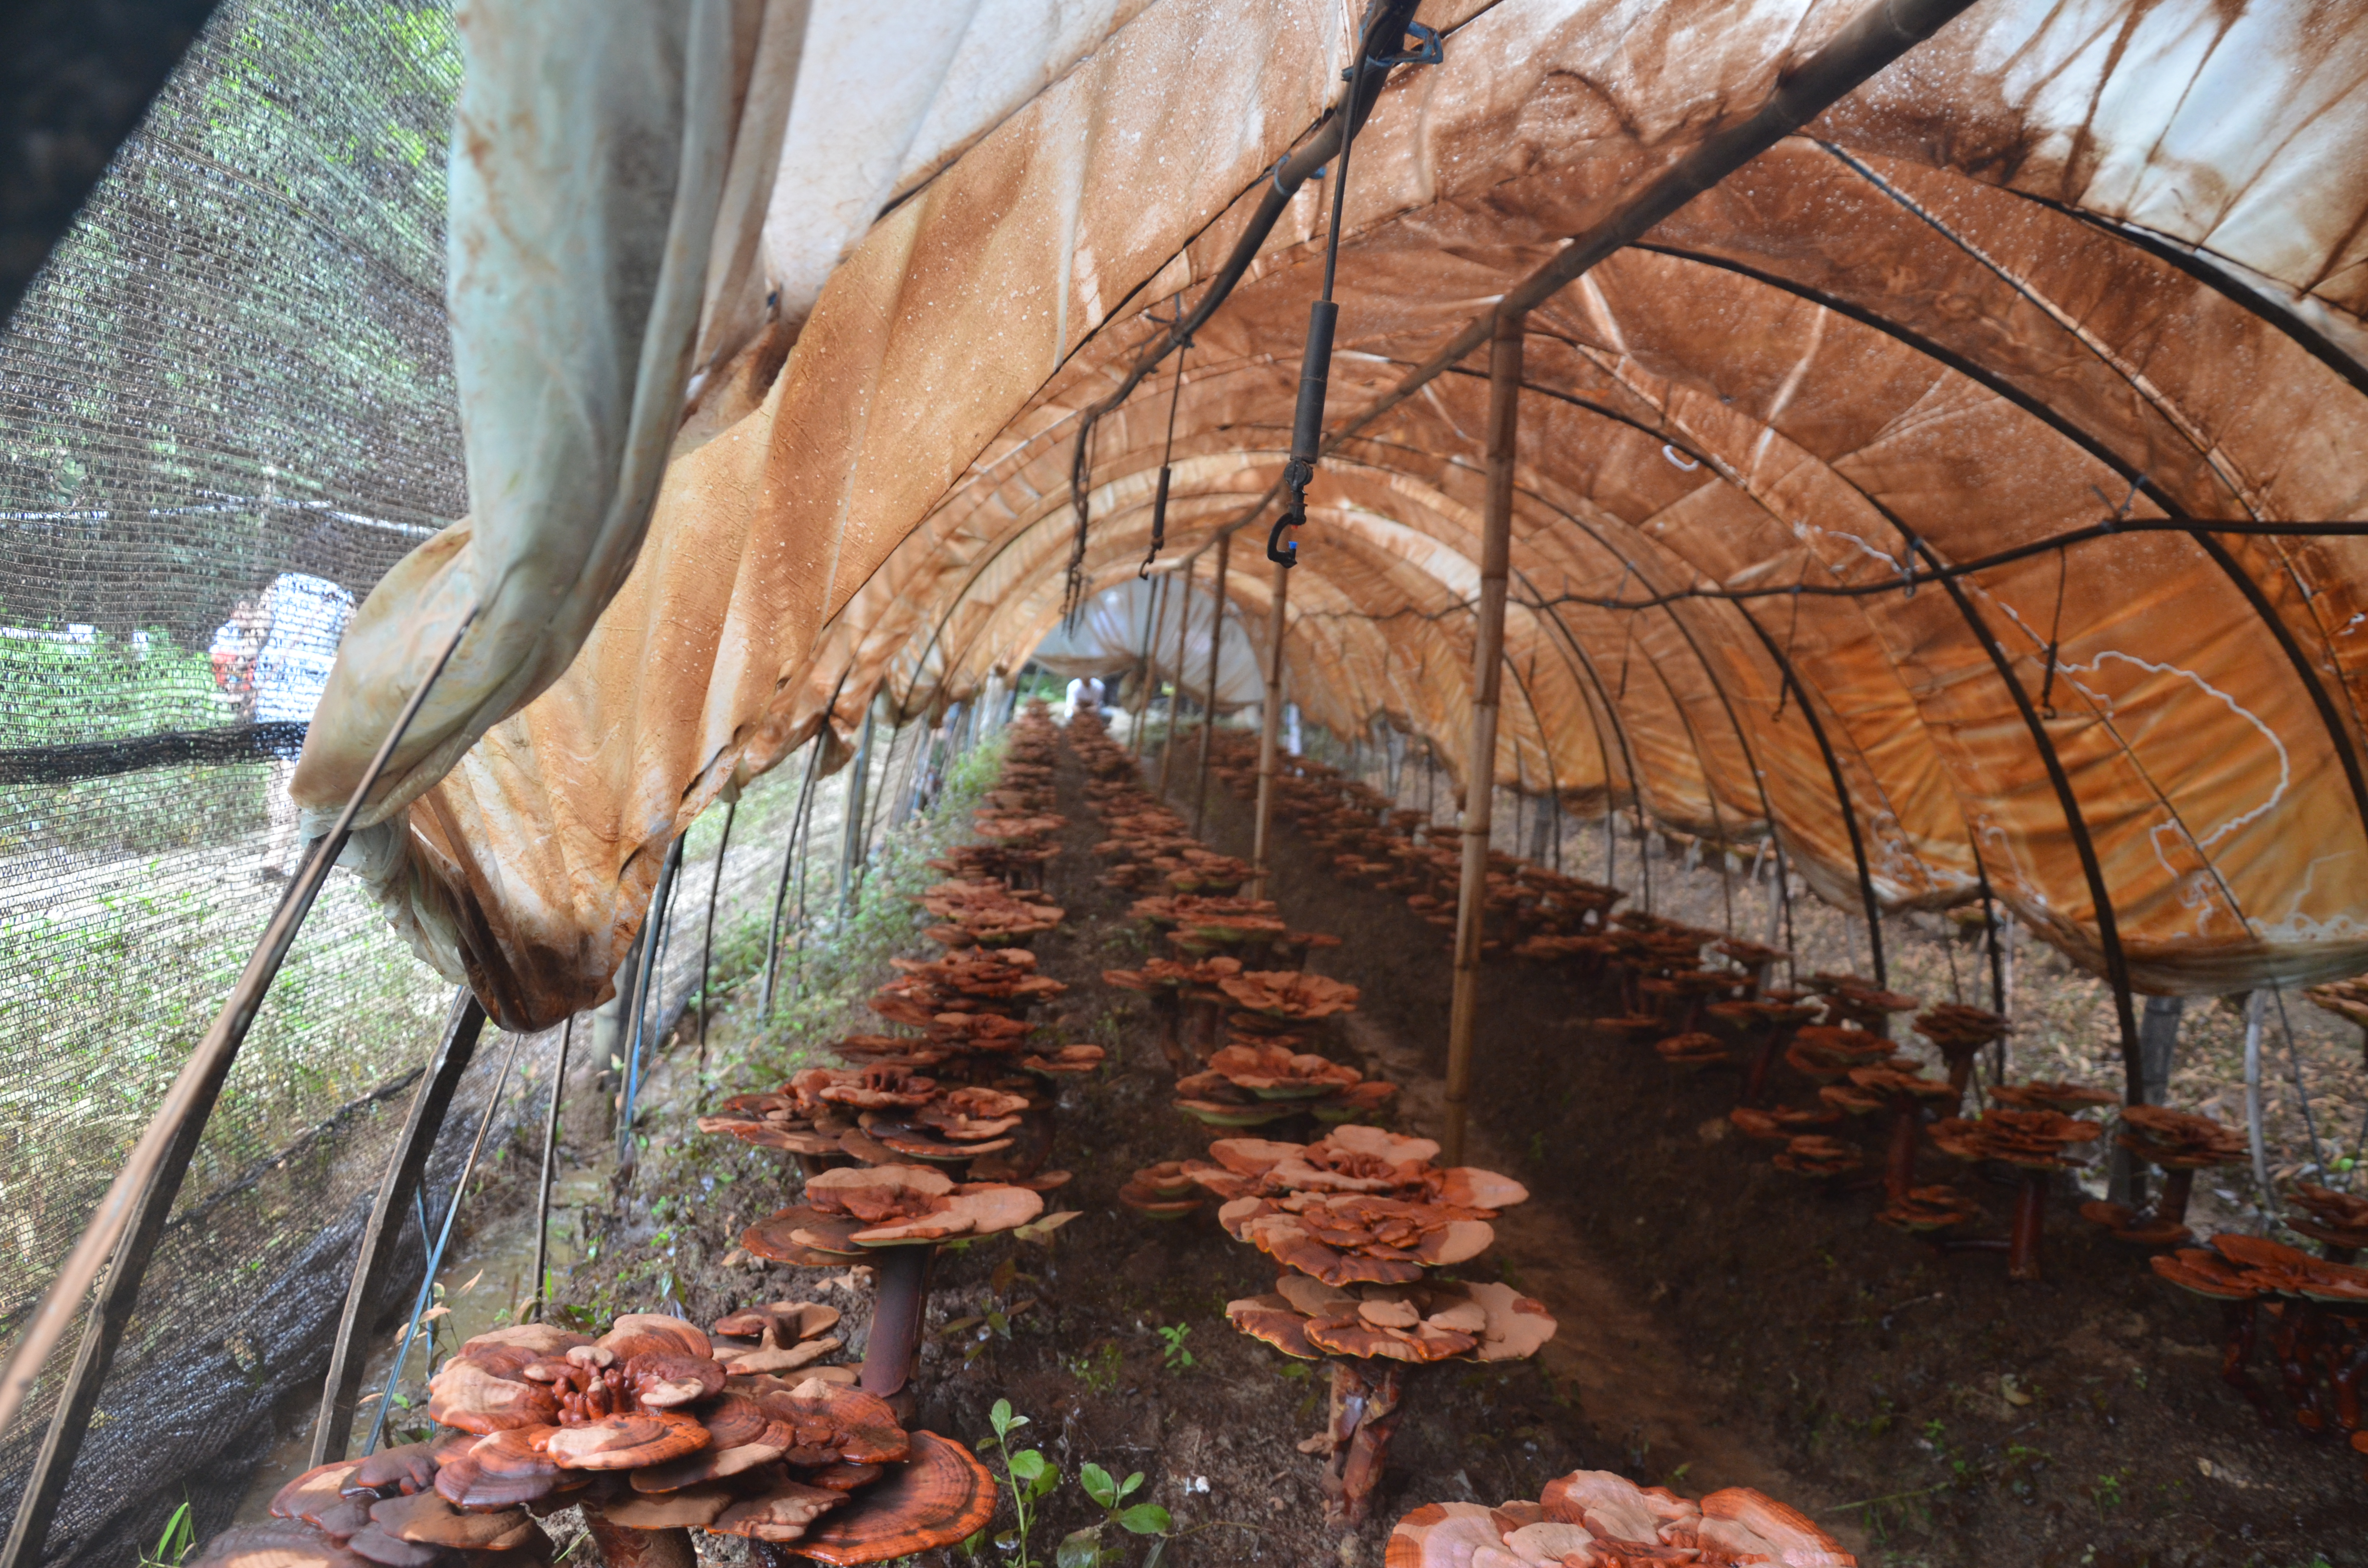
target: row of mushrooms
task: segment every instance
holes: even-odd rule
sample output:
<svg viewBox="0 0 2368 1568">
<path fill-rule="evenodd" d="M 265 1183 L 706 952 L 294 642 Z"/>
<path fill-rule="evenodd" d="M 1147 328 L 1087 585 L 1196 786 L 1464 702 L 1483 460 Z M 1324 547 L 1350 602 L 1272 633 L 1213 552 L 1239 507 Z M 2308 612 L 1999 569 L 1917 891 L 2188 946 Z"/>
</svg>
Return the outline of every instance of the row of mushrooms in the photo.
<svg viewBox="0 0 2368 1568">
<path fill-rule="evenodd" d="M 1094 780 L 1087 796 L 1110 836 L 1096 851 L 1114 865 L 1108 884 L 1139 892 L 1164 867 L 1171 892 L 1137 900 L 1130 912 L 1178 955 L 1103 973 L 1106 983 L 1148 994 L 1182 1115 L 1231 1135 L 1210 1143 L 1207 1156 L 1138 1170 L 1120 1200 L 1150 1219 L 1185 1219 L 1212 1205 L 1224 1234 L 1266 1255 L 1278 1267 L 1273 1290 L 1227 1304 L 1232 1326 L 1293 1358 L 1328 1366 L 1329 1419 L 1302 1450 L 1324 1458 L 1320 1481 L 1328 1524 L 1352 1528 L 1368 1518 L 1391 1439 L 1403 1415 L 1408 1375 L 1427 1364 L 1505 1362 L 1532 1357 L 1555 1333 L 1545 1307 L 1474 1271 L 1496 1235 L 1489 1221 L 1530 1195 L 1517 1180 L 1476 1167 L 1439 1167 L 1440 1145 L 1372 1124 L 1393 1107 L 1396 1088 L 1325 1053 L 1326 1026 L 1355 1009 L 1357 988 L 1300 969 L 1266 968 L 1338 943 L 1334 937 L 1291 932 L 1270 902 L 1187 892 L 1178 878 L 1198 878 L 1212 861 L 1172 812 L 1143 788 L 1126 754 L 1082 715 L 1069 732 Z M 1235 860 L 1225 870 L 1238 881 L 1249 869 Z"/>
<path fill-rule="evenodd" d="M 726 1315 L 707 1334 L 675 1317 L 629 1312 L 597 1338 L 535 1323 L 471 1338 L 431 1379 L 428 1413 L 438 1437 L 307 1471 L 279 1492 L 266 1524 L 231 1528 L 199 1549 L 195 1568 L 530 1568 L 553 1560 L 541 1518 L 575 1507 L 608 1568 L 695 1568 L 693 1531 L 742 1538 L 759 1566 L 894 1562 L 964 1540 L 986 1526 L 997 1504 L 992 1475 L 961 1442 L 905 1426 L 932 1259 L 942 1243 L 1007 1233 L 1037 1220 L 1068 1173 L 1047 1167 L 1056 1083 L 1099 1066 L 1100 1047 L 1039 1041 L 1029 1012 L 1067 988 L 1038 973 L 1029 944 L 1064 918 L 1041 892 L 1064 820 L 1050 811 L 1055 733 L 1041 703 L 1015 722 L 1001 777 L 973 818 L 977 838 L 931 864 L 949 878 L 918 896 L 942 956 L 894 961 L 901 973 L 871 1002 L 885 1025 L 912 1032 L 855 1035 L 835 1043 L 838 1064 L 805 1068 L 774 1089 L 731 1096 L 698 1125 L 785 1155 L 803 1176 L 802 1200 L 749 1226 L 741 1245 L 756 1257 L 811 1267 L 871 1266 L 878 1287 L 861 1368 L 825 1364 L 843 1347 L 838 1310 L 814 1301 L 776 1301 Z"/>
<path fill-rule="evenodd" d="M 2246 1162 L 2245 1134 L 2202 1113 L 2162 1106 L 2122 1104 L 2117 1094 L 2060 1081 L 1989 1085 L 1974 1106 L 1975 1064 L 2011 1028 L 2003 1016 L 1962 1003 L 1920 1004 L 1859 975 L 1813 973 L 1786 987 L 1772 983 L 1780 950 L 1634 910 L 1616 910 L 1622 891 L 1566 878 L 1492 849 L 1486 880 L 1484 947 L 1602 986 L 1621 1000 L 1622 1013 L 1594 1020 L 1595 1038 L 1648 1047 L 1680 1074 L 1732 1069 L 1741 1074 L 1729 1122 L 1748 1138 L 1777 1144 L 1776 1168 L 1825 1186 L 1880 1187 L 1879 1221 L 1944 1250 L 1998 1248 L 2013 1279 L 2038 1279 L 2049 1193 L 2106 1140 L 2162 1177 L 2150 1202 L 2087 1201 L 2078 1213 L 2122 1242 L 2147 1250 L 2164 1279 L 2227 1305 L 2225 1376 L 2267 1415 L 2270 1408 L 2245 1369 L 2265 1329 L 2296 1425 L 2368 1448 L 2359 1412 L 2368 1349 L 2355 1256 L 2368 1242 L 2368 1199 L 2303 1182 L 2286 1192 L 2285 1228 L 2323 1246 L 2322 1259 L 2259 1237 L 2215 1236 L 2206 1247 L 2188 1226 L 2188 1210 L 2198 1174 Z M 1457 835 L 1320 763 L 1300 757 L 1275 781 L 1276 810 L 1345 877 L 1396 894 L 1429 923 L 1452 930 L 1462 855 Z M 2004 1239 L 1964 1235 L 1984 1213 L 1971 1192 L 1918 1170 L 1926 1147 L 1964 1164 L 2011 1171 L 2016 1193 Z M 2309 988 L 2309 1000 L 2368 1031 L 2368 977 Z M 1242 794 L 1255 787 L 1248 746 L 1237 742 L 1219 772 Z M 1895 1019 L 1907 1015 L 1941 1072 L 1895 1041 Z M 1162 1174 L 1162 1195 L 1181 1202 L 1185 1169 Z M 1877 1131 L 1878 1156 L 1848 1133 L 1854 1123 Z M 1784 1103 L 1786 1085 L 1805 1087 L 1814 1097 Z"/>
</svg>

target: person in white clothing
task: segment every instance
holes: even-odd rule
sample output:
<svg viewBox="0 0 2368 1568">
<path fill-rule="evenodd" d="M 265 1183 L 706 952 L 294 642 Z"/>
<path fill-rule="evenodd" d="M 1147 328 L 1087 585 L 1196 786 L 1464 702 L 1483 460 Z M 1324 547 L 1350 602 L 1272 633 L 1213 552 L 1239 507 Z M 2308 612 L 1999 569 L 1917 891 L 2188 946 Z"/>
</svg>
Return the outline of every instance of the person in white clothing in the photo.
<svg viewBox="0 0 2368 1568">
<path fill-rule="evenodd" d="M 325 689 L 339 642 L 355 608 L 354 595 L 331 580 L 307 574 L 283 573 L 272 579 L 251 611 L 245 603 L 215 634 L 214 648 L 233 657 L 216 660 L 217 676 L 238 701 L 242 718 L 256 723 L 308 723 Z M 266 881 L 286 880 L 295 869 L 299 812 L 289 791 L 296 764 L 291 754 L 274 757 L 267 790 L 268 835 L 257 874 Z M 235 656 L 252 647 L 250 657 Z"/>
</svg>

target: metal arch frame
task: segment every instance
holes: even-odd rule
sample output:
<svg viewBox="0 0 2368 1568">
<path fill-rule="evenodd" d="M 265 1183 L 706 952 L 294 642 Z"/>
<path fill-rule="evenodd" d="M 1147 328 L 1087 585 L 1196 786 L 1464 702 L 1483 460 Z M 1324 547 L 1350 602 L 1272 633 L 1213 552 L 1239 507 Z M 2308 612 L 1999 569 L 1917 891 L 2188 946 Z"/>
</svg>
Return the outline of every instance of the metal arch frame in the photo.
<svg viewBox="0 0 2368 1568">
<path fill-rule="evenodd" d="M 1677 445 L 1679 439 L 1665 430 L 1656 429 L 1631 416 L 1563 389 L 1525 381 L 1525 390 L 1534 390 L 1548 397 L 1634 430 L 1656 440 Z M 1585 519 L 1554 504 L 1551 499 L 1533 490 L 1526 490 L 1525 494 L 1541 502 L 1589 535 L 1607 553 L 1627 564 L 1634 564 L 1634 558 L 1600 534 Z M 1739 739 L 1742 733 L 1739 718 L 1717 676 L 1711 670 L 1690 631 L 1686 635 L 1689 645 L 1727 709 L 1731 723 L 1735 724 Z M 1772 806 L 1766 793 L 1764 780 L 1759 779 L 1754 756 L 1747 740 L 1743 744 L 1748 760 L 1752 760 L 1755 784 L 1761 799 L 1764 816 L 1773 833 L 1776 821 Z M 1707 455 L 1688 446 L 1688 453 L 1699 461 L 1714 468 Z M 1473 377 L 1477 373 L 1461 366 L 1449 367 L 1447 374 Z M 1859 856 L 1861 883 L 1867 881 L 1864 856 Z M 1544 335 L 1556 342 L 1564 341 L 1551 334 L 1541 332 L 1539 335 Z M 1542 614 L 1545 607 L 1541 604 L 1531 607 Z M 1755 506 L 1760 506 L 1756 497 L 1750 497 L 1747 494 Z M 1818 736 L 1821 745 L 1827 744 L 1822 733 Z M 1852 490 L 1863 494 L 1853 483 Z M 1672 613 L 1672 619 L 1683 623 Z M 1697 755 L 1700 759 L 1700 746 L 1696 744 Z M 1641 801 L 1641 788 L 1636 792 Z M 1553 618 L 1559 623 L 1559 615 Z"/>
<path fill-rule="evenodd" d="M 1747 265 L 1680 246 L 1641 242 L 1633 248 L 1747 278 L 1774 290 L 1806 301 L 1873 330 L 1948 368 L 2048 426 L 2155 503 L 2169 520 L 2207 530 L 2210 523 L 2187 515 L 2162 488 L 2075 420 L 1972 359 L 1854 302 Z M 2192 531 L 2187 534 L 2239 592 L 2277 642 L 2318 715 L 2350 787 L 2361 832 L 2368 838 L 2368 776 L 2353 735 L 2301 646 L 2291 625 L 2279 616 L 2260 585 L 2224 545 L 2206 532 Z"/>
<path fill-rule="evenodd" d="M 1783 681 L 1798 697 L 1800 709 L 1824 756 L 1850 844 L 1868 927 L 1874 982 L 1879 988 L 1887 988 L 1887 967 L 1881 934 L 1881 908 L 1874 890 L 1861 833 L 1844 774 L 1812 697 L 1776 642 L 1748 608 L 1738 604 L 1737 608 L 1778 668 Z"/>
<path fill-rule="evenodd" d="M 1637 810 L 1642 835 L 1643 792 L 1635 772 L 1632 750 L 1615 705 L 1603 687 L 1600 672 L 1594 668 L 1592 658 L 1559 614 L 1547 613 L 1553 608 L 1537 599 L 1523 602 L 1523 608 L 1554 624 L 1576 657 L 1611 718 L 1621 742 L 1623 767 L 1628 770 L 1632 797 Z M 1672 623 L 1678 627 L 1726 711 L 1752 772 L 1756 791 L 1760 796 L 1764 819 L 1773 833 L 1777 820 L 1752 750 L 1732 700 L 1715 672 L 1712 670 L 1695 638 L 1671 606 L 1661 606 L 1670 610 Z M 1522 388 L 1610 419 L 1665 443 L 1675 439 L 1666 432 L 1654 429 L 1632 418 L 1565 391 L 1523 378 Z M 1634 557 L 1599 532 L 1589 521 L 1558 505 L 1540 492 L 1529 487 L 1518 487 L 1519 493 L 1543 506 L 1588 535 L 1609 555 L 1633 567 L 1636 564 Z M 1656 666 L 1656 676 L 1662 683 L 1688 732 L 1689 741 L 1704 770 L 1707 797 L 1715 794 L 1708 786 L 1710 768 L 1690 716 L 1682 711 L 1683 705 L 1669 687 L 1667 678 Z M 1872 888 L 1862 850 L 1857 856 L 1861 889 Z M 1478 373 L 1460 366 L 1451 367 L 1448 373 L 1481 379 Z M 1649 859 L 1640 861 L 1648 903 L 1649 902 Z M 1827 748 L 1829 766 L 1837 761 L 1820 731 L 1817 737 L 1821 745 Z M 1516 569 L 1514 575 L 1527 587 L 1532 587 L 1527 575 Z M 1707 465 L 1707 455 L 1694 450 L 1690 454 Z M 1600 725 L 1597 724 L 1599 751 L 1602 751 Z M 1845 803 L 1850 799 L 1845 788 L 1839 791 Z M 1857 835 L 1853 823 L 1852 837 L 1855 849 Z M 1881 954 L 1877 952 L 1877 964 L 1881 967 Z M 1552 334 L 1539 334 L 1556 340 Z M 1713 813 L 1718 809 L 1713 798 Z M 1360 437 L 1370 442 L 1375 437 Z"/>
<path fill-rule="evenodd" d="M 2046 768 L 2089 887 L 2099 935 L 2122 1036 L 2126 1105 L 2143 1102 L 2143 1065 L 2125 953 L 2119 937 L 2118 921 L 2093 841 L 2063 764 L 2019 676 L 1978 610 L 1955 577 L 1943 577 L 1942 585 L 1988 656 L 2021 716 Z M 1908 534 L 1909 548 L 1938 564 L 1938 556 L 1925 540 Z"/>
</svg>

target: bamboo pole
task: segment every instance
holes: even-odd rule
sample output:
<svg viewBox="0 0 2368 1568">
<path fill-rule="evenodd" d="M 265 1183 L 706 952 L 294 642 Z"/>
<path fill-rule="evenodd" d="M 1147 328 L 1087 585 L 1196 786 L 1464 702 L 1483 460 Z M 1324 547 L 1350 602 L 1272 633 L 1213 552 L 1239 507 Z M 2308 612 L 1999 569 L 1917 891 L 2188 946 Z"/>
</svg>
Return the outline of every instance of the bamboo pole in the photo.
<svg viewBox="0 0 2368 1568">
<path fill-rule="evenodd" d="M 1486 871 L 1493 802 L 1506 602 L 1509 572 L 1509 532 L 1525 315 L 1499 316 L 1491 342 L 1490 385 L 1479 597 L 1474 653 L 1472 746 L 1466 777 L 1445 1098 L 1444 1165 L 1463 1164 L 1477 1007 Z"/>
<path fill-rule="evenodd" d="M 1203 836 L 1212 761 L 1215 699 L 1219 672 L 1219 659 L 1225 610 L 1231 533 L 1219 535 L 1212 597 L 1212 623 L 1203 716 L 1200 735 L 1199 775 L 1192 833 L 1196 840 Z"/>
<path fill-rule="evenodd" d="M 1290 567 L 1279 564 L 1274 569 L 1269 641 L 1266 663 L 1260 744 L 1253 836 L 1251 898 L 1266 897 L 1273 780 L 1281 711 L 1281 691 L 1289 574 Z"/>
<path fill-rule="evenodd" d="M 1167 801 L 1173 760 L 1178 741 L 1178 718 L 1185 683 L 1184 665 L 1191 603 L 1192 580 L 1197 562 L 1196 558 L 1187 557 L 1183 562 L 1181 582 L 1178 591 L 1181 608 L 1178 617 L 1177 642 L 1167 729 L 1163 739 L 1157 792 L 1162 802 Z"/>
<path fill-rule="evenodd" d="M 1168 578 L 1162 575 L 1153 579 L 1144 615 L 1142 652 L 1138 663 L 1138 680 L 1134 709 L 1131 719 L 1128 746 L 1130 756 L 1139 757 L 1142 753 L 1142 738 L 1149 704 L 1149 693 L 1153 679 L 1153 657 L 1157 631 L 1164 612 Z"/>
</svg>

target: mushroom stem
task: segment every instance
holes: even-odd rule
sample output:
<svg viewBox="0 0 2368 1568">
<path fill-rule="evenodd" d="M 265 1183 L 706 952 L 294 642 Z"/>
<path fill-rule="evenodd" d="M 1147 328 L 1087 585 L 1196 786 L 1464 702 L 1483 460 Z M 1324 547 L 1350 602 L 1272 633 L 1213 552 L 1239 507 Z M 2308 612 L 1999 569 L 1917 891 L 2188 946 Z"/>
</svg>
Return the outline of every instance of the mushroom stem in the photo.
<svg viewBox="0 0 2368 1568">
<path fill-rule="evenodd" d="M 1185 1070 L 1185 1052 L 1178 1034 L 1182 1004 L 1179 998 L 1162 996 L 1155 999 L 1152 1011 L 1156 1025 L 1156 1042 L 1173 1072 L 1180 1075 Z"/>
<path fill-rule="evenodd" d="M 605 1568 L 697 1568 L 697 1556 L 687 1528 L 643 1529 L 613 1522 L 598 1507 L 587 1506 L 581 1510 Z"/>
<path fill-rule="evenodd" d="M 2039 1169 L 2025 1169 L 2016 1203 L 2009 1250 L 2009 1278 L 2018 1280 L 2038 1280 L 2041 1276 L 2040 1256 L 2049 1172 Z"/>
<path fill-rule="evenodd" d="M 925 1244 L 879 1248 L 876 1267 L 876 1299 L 858 1386 L 865 1392 L 885 1399 L 903 1392 L 909 1380 L 925 1313 L 930 1266 L 936 1247 Z"/>
<path fill-rule="evenodd" d="M 2196 1173 L 2192 1167 L 2167 1170 L 2164 1187 L 2154 1206 L 2155 1218 L 2164 1222 L 2183 1224 Z"/>
<path fill-rule="evenodd" d="M 2221 1378 L 2245 1398 L 2266 1426 L 2274 1429 L 2278 1419 L 2268 1400 L 2250 1380 L 2248 1367 L 2258 1338 L 2258 1302 L 2250 1300 L 2226 1301 L 2224 1305 L 2224 1335 Z"/>
<path fill-rule="evenodd" d="M 1921 1123 L 1920 1108 L 1913 1096 L 1898 1095 L 1892 1096 L 1892 1119 L 1885 1171 L 1885 1196 L 1894 1203 L 1900 1201 L 1914 1186 L 1915 1165 Z"/>
<path fill-rule="evenodd" d="M 1326 1524 L 1350 1529 L 1361 1527 L 1370 1514 L 1372 1498 L 1383 1473 L 1387 1448 L 1402 1412 L 1402 1372 L 1395 1363 L 1384 1364 L 1373 1374 L 1353 1360 L 1334 1359 L 1331 1395 L 1331 1451 L 1322 1481 Z"/>
</svg>

